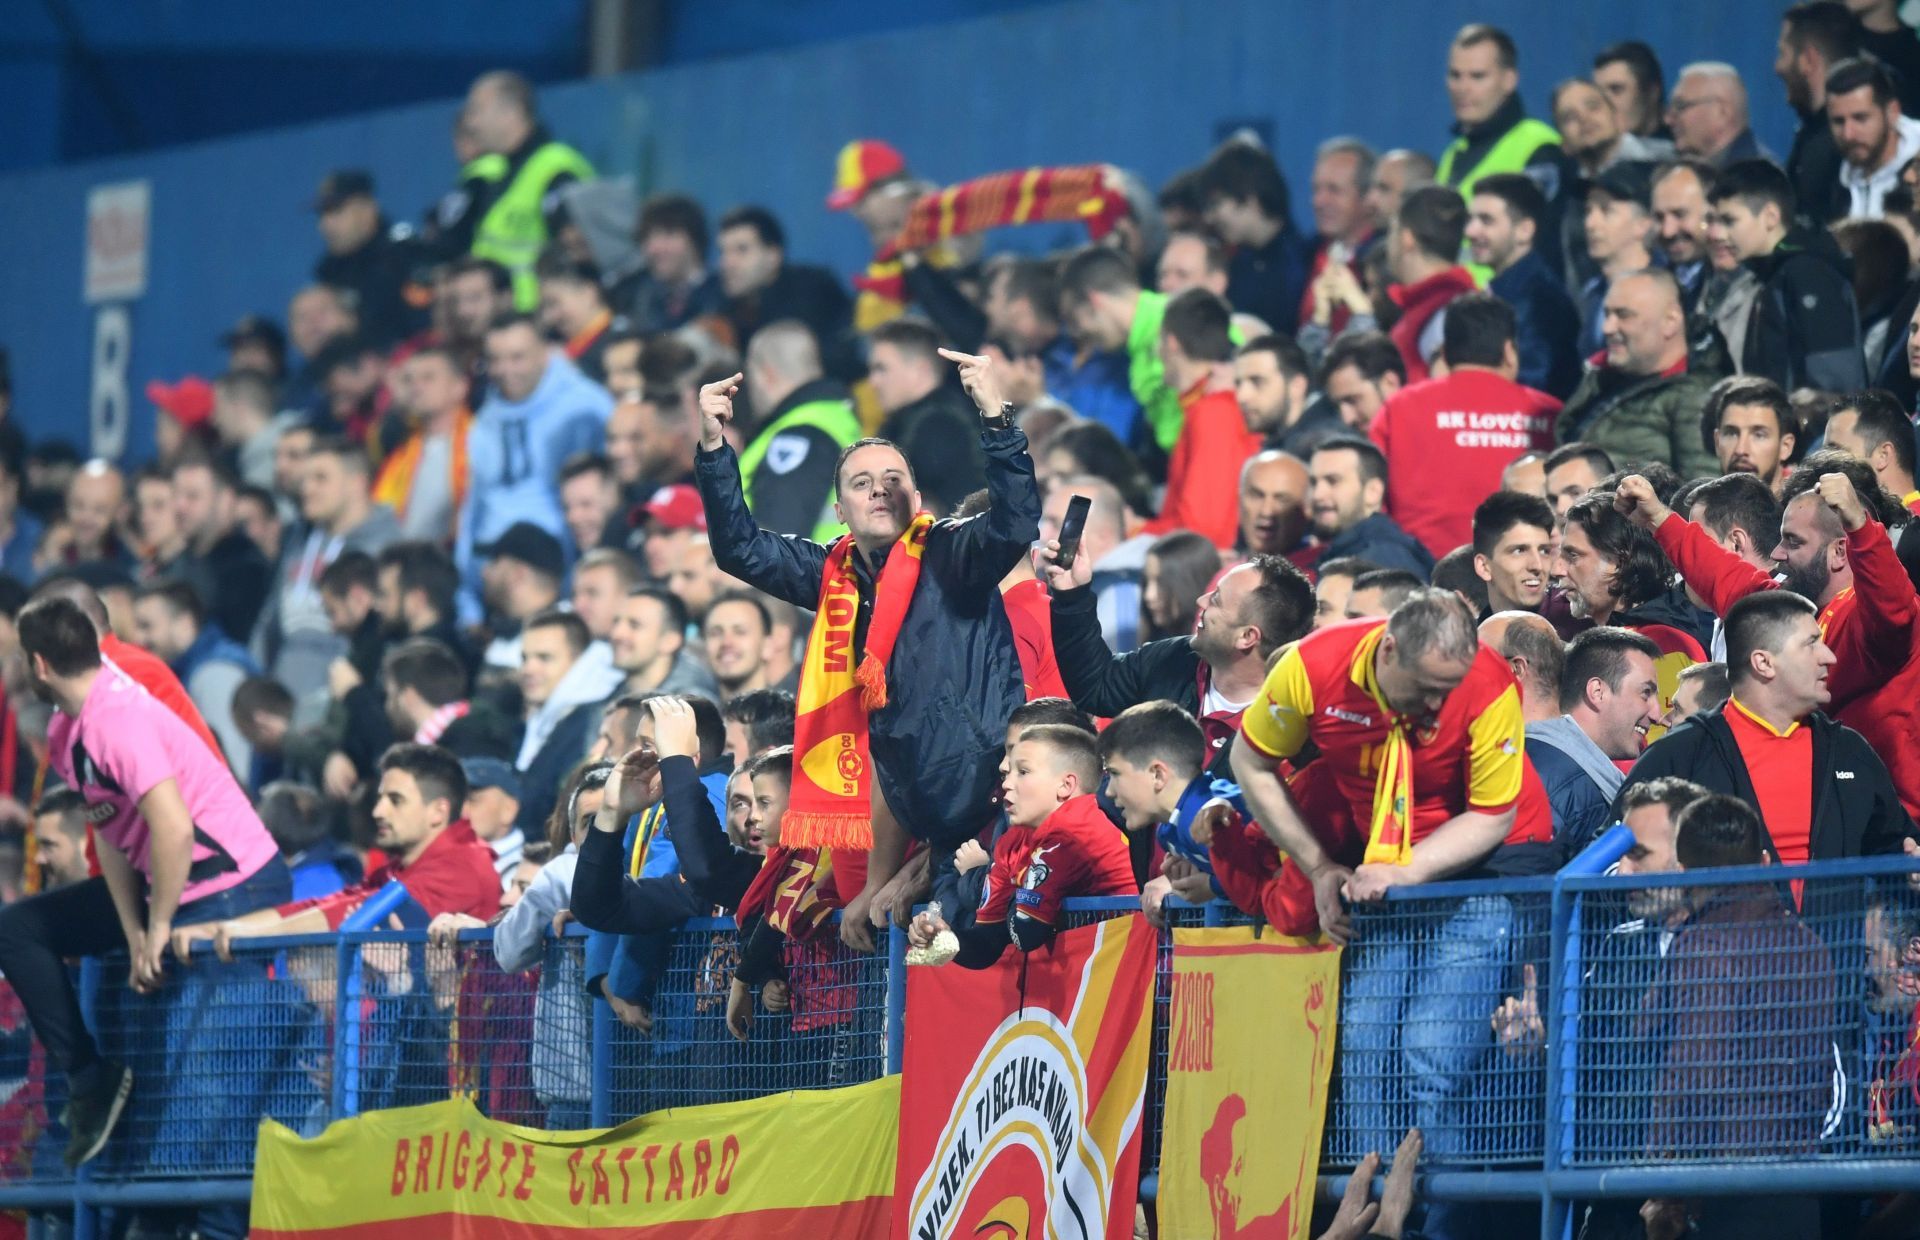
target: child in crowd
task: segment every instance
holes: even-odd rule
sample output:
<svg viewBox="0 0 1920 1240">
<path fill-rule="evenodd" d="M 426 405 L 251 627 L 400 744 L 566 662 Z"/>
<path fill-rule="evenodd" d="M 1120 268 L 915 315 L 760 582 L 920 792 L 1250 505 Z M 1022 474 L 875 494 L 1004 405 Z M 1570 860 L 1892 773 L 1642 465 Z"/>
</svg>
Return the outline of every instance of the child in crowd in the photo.
<svg viewBox="0 0 1920 1240">
<path fill-rule="evenodd" d="M 1138 895 L 1125 836 L 1114 828 L 1093 796 L 1102 777 L 1097 742 L 1090 733 L 1069 725 L 1045 724 L 1026 728 L 1008 754 L 1008 771 L 1003 788 L 1010 829 L 998 840 L 974 925 L 958 932 L 958 964 L 979 970 L 995 963 L 1009 943 L 1024 952 L 1040 949 L 1052 941 L 1063 901 L 1076 896 Z M 913 947 L 926 948 L 949 926 L 930 910 L 915 917 L 908 939 Z"/>
<path fill-rule="evenodd" d="M 1183 870 L 1202 881 L 1198 889 L 1176 885 L 1173 891 L 1194 904 L 1221 895 L 1249 915 L 1265 918 L 1284 933 L 1311 934 L 1316 926 L 1310 883 L 1289 866 L 1248 813 L 1238 785 L 1206 774 L 1207 741 L 1198 723 L 1188 711 L 1166 700 L 1137 704 L 1116 716 L 1099 740 L 1109 796 L 1124 814 L 1127 831 L 1144 831 L 1158 824 L 1157 841 L 1164 854 L 1163 873 L 1170 877 Z"/>
</svg>

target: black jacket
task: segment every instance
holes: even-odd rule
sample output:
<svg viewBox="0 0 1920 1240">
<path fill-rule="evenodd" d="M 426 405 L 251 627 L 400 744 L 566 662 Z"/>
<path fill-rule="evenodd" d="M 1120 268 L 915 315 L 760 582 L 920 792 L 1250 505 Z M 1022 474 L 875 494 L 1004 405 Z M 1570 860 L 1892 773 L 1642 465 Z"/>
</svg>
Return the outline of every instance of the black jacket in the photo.
<svg viewBox="0 0 1920 1240">
<path fill-rule="evenodd" d="M 765 324 L 785 319 L 795 319 L 805 324 L 814 335 L 827 373 L 851 382 L 859 368 L 850 340 L 852 301 L 836 276 L 826 268 L 784 263 L 772 282 L 760 290 L 727 300 L 726 315 L 731 322 L 743 352 L 752 334 Z"/>
<path fill-rule="evenodd" d="M 314 278 L 320 283 L 351 291 L 355 297 L 361 333 L 375 346 L 385 349 L 426 326 L 425 314 L 409 306 L 403 289 L 419 258 L 419 252 L 394 240 L 389 223 L 383 218 L 372 237 L 359 249 L 347 255 L 326 254 L 315 263 Z"/>
<path fill-rule="evenodd" d="M 1580 315 L 1564 284 L 1537 253 L 1531 251 L 1491 280 L 1486 289 L 1513 308 L 1517 324 L 1518 382 L 1565 401 L 1582 378 L 1582 362 L 1577 346 Z"/>
<path fill-rule="evenodd" d="M 1075 705 L 1097 717 L 1112 717 L 1133 706 L 1153 700 L 1168 700 L 1199 717 L 1206 666 L 1187 635 L 1152 641 L 1119 656 L 1108 648 L 1099 625 L 1096 594 L 1090 586 L 1057 593 L 1051 601 L 1051 629 L 1056 661 L 1069 696 Z M 1216 726 L 1206 719 L 1200 721 L 1210 747 L 1209 770 L 1230 779 L 1231 738 L 1237 729 Z"/>
<path fill-rule="evenodd" d="M 1915 827 L 1900 801 L 1885 764 L 1859 733 L 1816 711 L 1805 724 L 1813 730 L 1812 770 L 1813 804 L 1809 856 L 1815 860 L 1899 853 L 1904 839 L 1915 836 Z M 1633 767 L 1622 787 L 1621 799 L 1633 786 L 1669 775 L 1687 778 L 1713 792 L 1736 796 L 1761 811 L 1749 773 L 1722 708 L 1687 720 L 1648 748 Z M 1617 798 L 1614 808 L 1616 821 L 1622 810 Z"/>
<path fill-rule="evenodd" d="M 985 485 L 984 460 L 979 443 L 979 417 L 970 400 L 957 389 L 942 385 L 924 397 L 889 414 L 879 431 L 881 436 L 894 442 L 906 457 L 924 497 L 934 512 L 950 515 L 966 497 Z"/>
<path fill-rule="evenodd" d="M 1825 229 L 1811 230 L 1795 225 L 1772 253 L 1745 261 L 1761 282 L 1741 351 L 1743 372 L 1772 379 L 1790 392 L 1805 386 L 1832 392 L 1856 391 L 1866 385 L 1862 330 L 1851 283 L 1849 262 Z"/>
<path fill-rule="evenodd" d="M 912 835 L 936 846 L 952 847 L 976 833 L 997 785 L 1007 717 L 1025 699 L 1024 678 L 997 584 L 1037 539 L 1040 503 L 1024 433 L 981 428 L 990 511 L 964 521 L 939 521 L 927 536 L 918 584 L 887 669 L 888 704 L 871 716 L 869 740 L 879 787 L 896 816 Z M 697 454 L 696 471 L 716 564 L 722 571 L 805 610 L 817 608 L 829 548 L 801 537 L 773 534 L 757 526 L 743 499 L 736 455 L 726 447 Z M 853 557 L 860 599 L 855 635 L 856 651 L 864 651 L 877 570 L 858 554 Z"/>
<path fill-rule="evenodd" d="M 1386 513 L 1379 511 L 1336 535 L 1328 542 L 1316 563 L 1354 556 L 1378 568 L 1392 568 L 1413 571 L 1423 582 L 1429 579 L 1435 559 L 1424 545 L 1407 533 Z"/>
<path fill-rule="evenodd" d="M 761 857 L 732 848 L 714 815 L 694 759 L 671 756 L 661 761 L 662 795 L 668 823 L 687 822 L 688 830 L 672 833 L 682 871 L 668 875 L 635 879 L 628 874 L 627 846 L 622 833 L 590 829 L 581 844 L 569 901 L 570 909 L 583 926 L 599 932 L 622 935 L 650 934 L 673 929 L 691 917 L 704 915 L 713 905 L 736 906 L 760 868 Z M 723 848 L 730 856 L 717 858 Z"/>
<path fill-rule="evenodd" d="M 596 704 L 576 706 L 562 718 L 523 770 L 519 814 L 515 822 L 530 840 L 544 838 L 547 818 L 554 808 L 568 772 L 582 760 L 590 745 L 599 716 Z"/>
<path fill-rule="evenodd" d="M 244 643 L 253 631 L 272 584 L 273 568 L 259 548 L 238 529 L 233 529 L 215 543 L 204 555 L 192 554 L 179 558 L 171 574 L 193 587 L 210 617 L 225 633 Z"/>
<path fill-rule="evenodd" d="M 1802 114 L 1785 165 L 1785 171 L 1794 188 L 1799 214 L 1821 226 L 1848 215 L 1850 200 L 1839 180 L 1843 160 L 1832 134 L 1826 110 L 1822 108 L 1810 114 Z"/>
</svg>

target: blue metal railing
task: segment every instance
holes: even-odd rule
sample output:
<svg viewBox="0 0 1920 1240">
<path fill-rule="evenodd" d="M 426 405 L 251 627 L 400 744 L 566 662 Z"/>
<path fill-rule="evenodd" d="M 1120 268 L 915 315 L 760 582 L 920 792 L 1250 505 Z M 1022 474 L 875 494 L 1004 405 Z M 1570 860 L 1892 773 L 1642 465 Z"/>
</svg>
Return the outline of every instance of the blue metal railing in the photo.
<svg viewBox="0 0 1920 1240">
<path fill-rule="evenodd" d="M 1920 1095 L 1900 1081 L 1920 989 L 1920 918 L 1914 861 L 1899 857 L 1627 878 L 1605 873 L 1631 840 L 1616 831 L 1558 875 L 1401 889 L 1355 914 L 1355 938 L 1343 963 L 1341 1033 L 1321 1168 L 1335 1184 L 1371 1149 L 1390 1154 L 1400 1132 L 1417 1123 L 1428 1135 L 1421 1190 L 1432 1199 L 1541 1201 L 1544 1236 L 1562 1235 L 1569 1200 L 1614 1196 L 1920 1190 Z M 724 1013 L 736 942 L 730 920 L 698 919 L 656 943 L 650 1029 L 630 1029 L 585 991 L 581 932 L 550 940 L 540 970 L 512 975 L 495 965 L 485 929 L 437 947 L 420 930 L 352 929 L 333 935 L 241 941 L 229 965 L 200 953 L 154 998 L 129 993 L 122 961 L 83 961 L 79 993 L 106 1054 L 134 1067 L 136 1095 L 107 1153 L 76 1177 L 61 1166 L 60 1082 L 48 1080 L 21 1021 L 0 1053 L 0 1083 L 14 1081 L 13 1105 L 0 1109 L 0 1208 L 102 1207 L 244 1200 L 259 1116 L 311 1134 L 343 1115 L 465 1094 L 495 1118 L 542 1128 L 605 1127 L 649 1110 L 853 1083 L 900 1069 L 905 1005 L 904 933 L 894 928 L 881 955 L 828 945 L 788 949 L 790 1003 L 781 1012 L 758 1007 L 747 1043 L 727 1033 Z M 1143 1118 L 1145 1192 L 1155 1190 L 1169 1005 L 1164 984 L 1154 1004 L 1155 1065 Z M 1169 903 L 1173 926 L 1244 923 L 1232 908 Z M 1070 901 L 1074 923 L 1138 912 L 1133 900 Z M 1530 1000 L 1534 1019 L 1495 1020 L 1507 1000 Z M 1160 965 L 1170 971 L 1172 935 L 1165 934 Z"/>
</svg>

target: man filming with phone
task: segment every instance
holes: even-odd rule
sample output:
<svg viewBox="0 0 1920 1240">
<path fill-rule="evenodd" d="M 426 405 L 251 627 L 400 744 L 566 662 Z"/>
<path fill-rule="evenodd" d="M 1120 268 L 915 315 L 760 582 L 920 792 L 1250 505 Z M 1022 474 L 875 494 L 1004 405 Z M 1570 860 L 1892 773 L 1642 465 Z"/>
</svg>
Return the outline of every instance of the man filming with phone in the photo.
<svg viewBox="0 0 1920 1240">
<path fill-rule="evenodd" d="M 909 836 L 928 843 L 937 866 L 951 865 L 954 848 L 973 836 L 997 786 L 1006 719 L 1025 699 L 1023 672 L 997 585 L 1036 540 L 1041 507 L 1025 436 L 1013 423 L 989 359 L 942 349 L 982 414 L 980 436 L 991 503 L 987 511 L 969 519 L 936 521 L 923 510 L 910 466 L 898 447 L 885 439 L 861 439 L 844 450 L 835 470 L 834 514 L 850 531 L 829 545 L 759 529 L 742 494 L 738 460 L 724 438 L 741 375 L 701 388 L 702 437 L 695 470 L 719 569 L 815 615 L 801 672 L 791 801 L 782 832 L 782 846 L 830 848 L 844 909 L 841 937 L 852 946 L 872 949 L 869 905 L 903 861 Z"/>
</svg>

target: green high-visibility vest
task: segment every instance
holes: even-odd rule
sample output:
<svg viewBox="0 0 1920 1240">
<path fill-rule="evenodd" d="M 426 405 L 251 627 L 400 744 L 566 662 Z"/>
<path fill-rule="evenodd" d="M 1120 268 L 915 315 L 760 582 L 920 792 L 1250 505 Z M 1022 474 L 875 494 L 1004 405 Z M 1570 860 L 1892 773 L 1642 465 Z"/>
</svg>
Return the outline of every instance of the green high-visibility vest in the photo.
<svg viewBox="0 0 1920 1240">
<path fill-rule="evenodd" d="M 1142 409 L 1155 440 L 1163 451 L 1171 454 L 1184 426 L 1184 410 L 1178 395 L 1166 383 L 1159 346 L 1168 296 L 1144 288 L 1139 295 L 1127 342 L 1129 357 L 1129 388 Z M 1234 325 L 1229 328 L 1230 341 L 1237 346 L 1244 342 L 1239 327 Z"/>
<path fill-rule="evenodd" d="M 1538 149 L 1546 145 L 1558 145 L 1561 138 L 1552 126 L 1533 118 L 1524 118 L 1502 136 L 1472 168 L 1462 170 L 1456 180 L 1454 161 L 1466 150 L 1467 140 L 1464 136 L 1458 137 L 1444 150 L 1437 167 L 1436 178 L 1439 183 L 1458 188 L 1464 198 L 1470 198 L 1476 183 L 1482 177 L 1499 173 L 1521 172 Z"/>
<path fill-rule="evenodd" d="M 578 152 L 564 144 L 550 141 L 533 152 L 506 184 L 477 225 L 471 251 L 474 256 L 499 262 L 512 274 L 516 309 L 532 312 L 538 305 L 538 287 L 533 268 L 540 253 L 550 239 L 542 203 L 553 179 L 566 172 L 584 181 L 595 177 L 593 166 Z M 502 159 L 496 177 L 505 176 L 506 160 Z M 481 167 L 487 156 L 468 165 L 469 170 Z"/>
<path fill-rule="evenodd" d="M 774 439 L 784 432 L 804 427 L 814 428 L 826 435 L 842 450 L 861 437 L 862 427 L 849 402 L 842 400 L 818 400 L 801 404 L 783 414 L 759 434 L 740 456 L 739 462 L 743 491 L 750 510 L 753 504 L 753 486 L 755 477 Z M 823 505 L 820 518 L 809 535 L 812 540 L 825 544 L 846 532 L 846 526 L 833 517 L 831 505 Z"/>
</svg>

